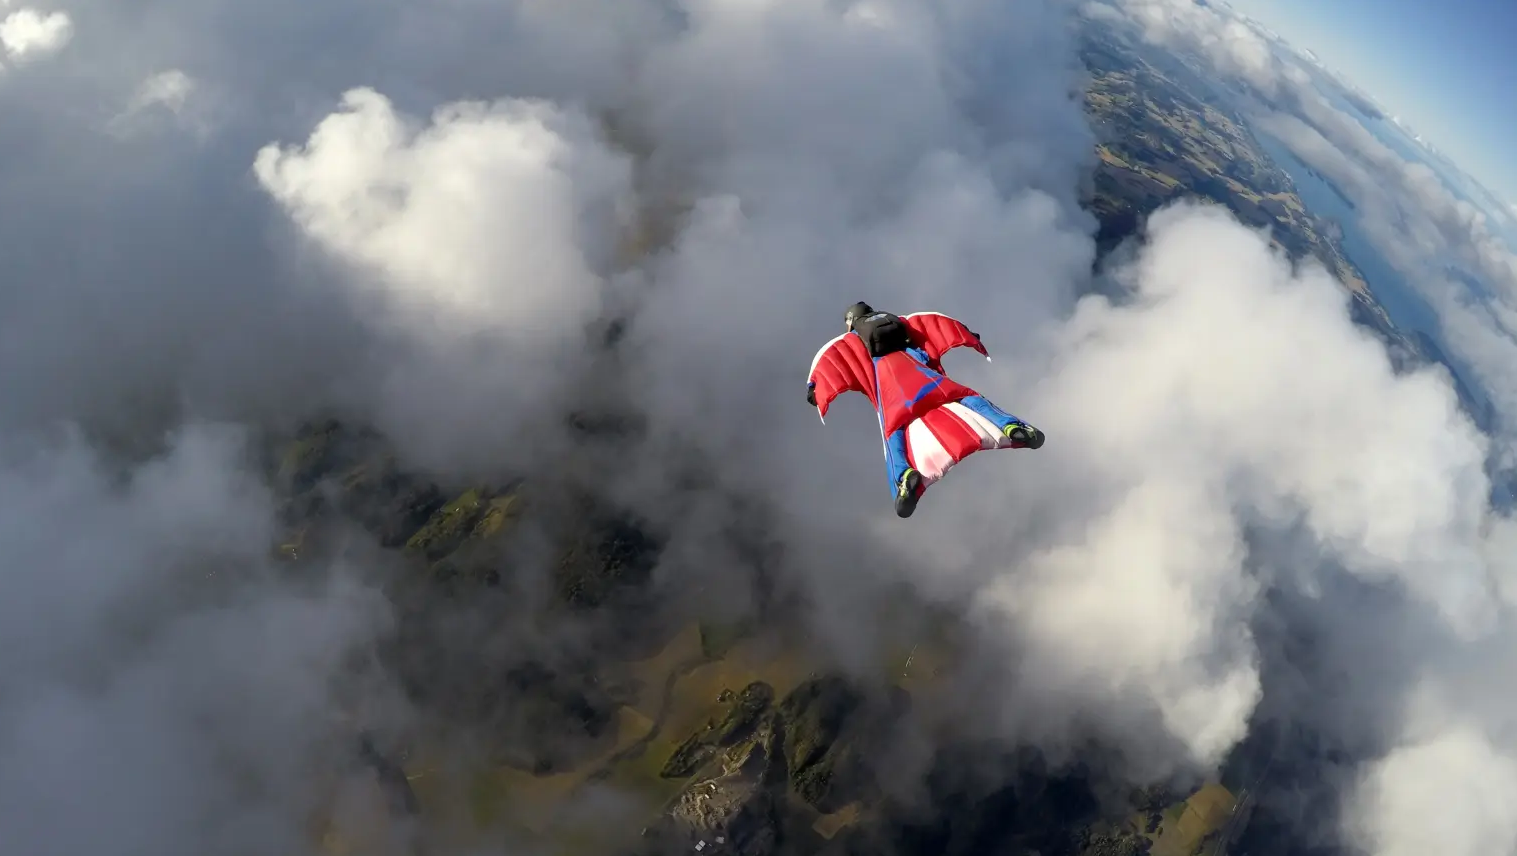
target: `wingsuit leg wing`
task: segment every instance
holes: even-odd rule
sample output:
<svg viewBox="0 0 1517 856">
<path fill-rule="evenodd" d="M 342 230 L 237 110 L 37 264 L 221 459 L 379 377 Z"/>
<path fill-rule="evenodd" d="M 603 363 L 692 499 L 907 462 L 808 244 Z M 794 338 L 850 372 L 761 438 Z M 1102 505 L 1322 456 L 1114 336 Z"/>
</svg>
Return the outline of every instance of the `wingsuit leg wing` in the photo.
<svg viewBox="0 0 1517 856">
<path fill-rule="evenodd" d="M 896 433 L 902 435 L 905 466 L 898 474 L 892 467 L 893 486 L 897 514 L 903 518 L 911 516 L 925 491 L 945 476 L 950 470 L 975 452 L 996 449 L 1036 448 L 1042 444 L 1041 432 L 1000 409 L 979 394 L 934 407 Z M 892 451 L 887 443 L 887 457 L 892 457 Z"/>
</svg>

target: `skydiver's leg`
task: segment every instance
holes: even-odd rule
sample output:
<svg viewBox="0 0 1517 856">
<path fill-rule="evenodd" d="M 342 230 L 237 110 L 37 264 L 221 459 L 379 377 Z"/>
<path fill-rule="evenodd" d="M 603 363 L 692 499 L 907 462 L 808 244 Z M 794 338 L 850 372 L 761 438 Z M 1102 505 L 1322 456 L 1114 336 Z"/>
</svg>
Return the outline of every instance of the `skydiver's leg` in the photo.
<svg viewBox="0 0 1517 856">
<path fill-rule="evenodd" d="M 906 429 L 902 428 L 888 435 L 885 440 L 885 458 L 891 493 L 895 495 L 903 478 L 910 467 L 906 449 Z"/>
<path fill-rule="evenodd" d="M 906 428 L 902 427 L 887 436 L 885 442 L 885 457 L 896 511 L 899 517 L 909 517 L 913 513 L 922 492 L 920 485 L 920 474 L 910 466 L 906 446 Z"/>
<path fill-rule="evenodd" d="M 963 398 L 958 402 L 979 415 L 987 419 L 1001 429 L 1013 424 L 1023 424 L 1021 420 L 998 407 L 982 396 L 976 395 Z"/>
<path fill-rule="evenodd" d="M 1040 430 L 1001 409 L 982 396 L 976 395 L 963 398 L 958 402 L 972 411 L 990 421 L 1000 429 L 1002 434 L 1012 439 L 1016 446 L 1036 449 L 1042 446 L 1045 438 Z"/>
</svg>

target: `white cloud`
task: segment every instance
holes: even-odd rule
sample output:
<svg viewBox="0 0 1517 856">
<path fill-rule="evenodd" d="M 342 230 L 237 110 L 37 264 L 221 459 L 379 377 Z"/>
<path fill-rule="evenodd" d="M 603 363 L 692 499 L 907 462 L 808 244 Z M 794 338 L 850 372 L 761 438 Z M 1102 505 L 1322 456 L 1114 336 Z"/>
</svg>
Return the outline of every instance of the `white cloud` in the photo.
<svg viewBox="0 0 1517 856">
<path fill-rule="evenodd" d="M 1517 761 L 1506 747 L 1495 745 L 1478 729 L 1455 724 L 1419 742 L 1402 745 L 1367 769 L 1349 824 L 1352 831 L 1366 842 L 1374 856 L 1411 856 L 1434 852 L 1456 856 L 1509 853 L 1517 846 L 1517 814 L 1510 809 L 1517 796 Z"/>
<path fill-rule="evenodd" d="M 1019 694 L 1097 715 L 1135 697 L 1145 699 L 1198 768 L 1211 768 L 1241 739 L 1261 691 L 1257 649 L 1248 629 L 1260 586 L 1290 583 L 1265 573 L 1270 560 L 1244 545 L 1248 527 L 1306 532 L 1318 561 L 1403 590 L 1423 604 L 1457 637 L 1479 638 L 1495 621 L 1492 572 L 1482 551 L 1490 512 L 1485 502 L 1484 439 L 1460 413 L 1446 379 L 1438 371 L 1396 376 L 1380 344 L 1350 323 L 1343 288 L 1319 268 L 1293 272 L 1260 237 L 1217 209 L 1182 206 L 1154 215 L 1151 242 L 1130 272 L 1137 290 L 1130 304 L 1089 297 L 1053 341 L 1053 363 L 1024 408 L 1051 436 L 1038 458 L 999 478 L 955 474 L 954 496 L 930 493 L 928 544 L 991 525 L 991 519 L 1041 506 L 1055 522 L 1045 531 L 1015 529 L 1000 537 L 979 536 L 970 559 L 1008 570 L 986 581 L 980 593 L 984 619 L 1008 632 L 1034 681 Z M 981 468 L 1014 466 L 977 460 Z"/>
<path fill-rule="evenodd" d="M 58 11 L 44 14 L 32 8 L 22 8 L 7 15 L 0 23 L 0 44 L 12 61 L 23 62 L 55 53 L 63 48 L 73 37 L 73 23 L 68 14 Z"/>
<path fill-rule="evenodd" d="M 204 85 L 181 69 L 171 68 L 154 73 L 144 78 L 125 99 L 122 108 L 105 123 L 106 132 L 123 139 L 129 139 L 167 128 L 189 133 L 194 140 L 204 143 L 216 132 L 220 120 L 225 119 L 225 112 Z"/>
<path fill-rule="evenodd" d="M 453 103 L 437 110 L 430 127 L 420 128 L 396 113 L 388 99 L 371 89 L 345 92 L 341 110 L 320 122 L 303 148 L 264 147 L 253 166 L 258 180 L 316 242 L 365 271 L 355 282 L 384 292 L 398 314 L 441 340 L 476 331 L 508 335 L 533 348 L 562 341 L 600 307 L 601 272 L 612 259 L 630 188 L 630 171 L 625 159 L 606 148 L 589 119 L 547 103 L 508 99 L 497 103 Z"/>
<path fill-rule="evenodd" d="M 184 110 L 196 87 L 195 81 L 180 69 L 170 69 L 153 75 L 142 82 L 131 98 L 127 109 L 134 112 L 154 106 L 160 106 L 177 115 Z"/>
<path fill-rule="evenodd" d="M 320 122 L 302 147 L 266 146 L 258 152 L 253 173 L 310 240 L 351 267 L 350 282 L 371 309 L 370 323 L 414 350 L 415 359 L 387 377 L 381 424 L 411 446 L 428 449 L 438 465 L 457 460 L 461 449 L 476 449 L 469 465 L 484 466 L 490 460 L 527 464 L 534 451 L 507 452 L 521 439 L 488 415 L 509 400 L 516 425 L 533 424 L 528 433 L 552 432 L 548 414 L 573 404 L 564 378 L 585 362 L 590 323 L 606 306 L 606 281 L 630 214 L 631 174 L 627 158 L 607 148 L 590 118 L 543 101 L 457 102 L 440 107 L 425 128 L 396 112 L 388 99 L 371 89 L 345 92 L 341 109 Z M 422 388 L 433 406 L 415 407 Z"/>
</svg>

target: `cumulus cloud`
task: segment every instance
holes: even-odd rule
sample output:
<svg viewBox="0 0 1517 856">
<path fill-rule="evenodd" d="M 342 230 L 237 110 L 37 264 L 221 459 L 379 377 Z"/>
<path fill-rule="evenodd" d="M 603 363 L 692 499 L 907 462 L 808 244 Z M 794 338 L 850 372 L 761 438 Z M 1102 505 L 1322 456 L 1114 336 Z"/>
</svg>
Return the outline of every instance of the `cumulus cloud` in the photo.
<svg viewBox="0 0 1517 856">
<path fill-rule="evenodd" d="M 24 62 L 55 53 L 63 48 L 73 36 L 73 23 L 67 12 L 57 11 L 45 14 L 28 6 L 9 13 L 0 23 L 0 44 L 11 61 Z"/>
<path fill-rule="evenodd" d="M 886 0 L 757 4 L 451 2 L 448 18 L 377 5 L 159 3 L 132 28 L 114 5 L 79 4 L 80 33 L 126 33 L 58 56 L 54 72 L 0 94 L 23 121 L 0 131 L 0 145 L 58 173 L 0 172 L 12 217 L 0 241 L 17 270 L 0 292 L 0 360 L 31 368 L 0 377 L 0 427 L 19 438 L 64 421 L 82 429 L 59 447 L 16 446 L 0 474 L 0 546 L 23 559 L 0 608 L 0 755 L 0 820 L 63 853 L 96 849 L 68 815 L 82 753 L 132 734 L 96 787 L 119 852 L 201 852 L 234 841 L 290 850 L 315 788 L 275 789 L 332 759 L 331 685 L 345 656 L 386 627 L 386 611 L 345 567 L 295 587 L 279 581 L 262 556 L 276 532 L 268 496 L 244 465 L 240 435 L 206 427 L 208 420 L 260 426 L 336 409 L 396 436 L 405 460 L 457 477 L 572 471 L 675 529 L 679 581 L 722 580 L 727 505 L 670 501 L 691 471 L 774 510 L 791 585 L 809 594 L 816 632 L 840 661 L 867 666 L 869 641 L 892 631 L 859 607 L 882 582 L 907 581 L 932 598 L 972 600 L 980 648 L 971 652 L 992 737 L 1069 750 L 1093 734 L 1129 753 L 1143 777 L 1215 769 L 1269 705 L 1272 651 L 1256 629 L 1280 589 L 1310 600 L 1342 578 L 1400 600 L 1428 647 L 1392 679 L 1372 671 L 1355 693 L 1396 699 L 1364 729 L 1393 736 L 1355 804 L 1351 831 L 1389 855 L 1429 832 L 1405 819 L 1405 773 L 1429 767 L 1458 782 L 1482 740 L 1507 762 L 1501 703 L 1466 718 L 1403 715 L 1402 680 L 1469 654 L 1462 682 L 1422 684 L 1442 701 L 1472 701 L 1505 648 L 1511 526 L 1485 505 L 1487 441 L 1464 420 L 1440 370 L 1395 374 L 1380 346 L 1349 323 L 1344 292 L 1318 269 L 1295 270 L 1262 239 L 1213 209 L 1180 207 L 1156 216 L 1120 299 L 1088 296 L 1094 223 L 1076 204 L 1092 146 L 1062 4 Z M 907 526 L 892 515 L 871 414 L 855 399 L 824 429 L 803 401 L 805 365 L 859 298 L 893 311 L 940 309 L 972 322 L 998 361 L 950 364 L 955 374 L 1050 433 L 1044 449 L 978 457 L 936 487 Z M 651 431 L 606 453 L 564 439 L 565 412 L 606 403 L 644 416 Z M 1259 33 L 1206 19 L 1200 45 L 1262 82 L 1275 62 Z M 214 91 L 219 120 L 191 141 L 168 134 L 108 134 L 111 116 L 190 112 Z M 1157 32 L 1204 7 L 1147 4 L 1138 13 Z M 1475 812 L 1469 847 L 1502 840 L 1502 815 Z M 1326 625 L 1323 658 L 1363 650 Z M 613 314 L 624 334 L 603 355 L 596 323 Z"/>
<path fill-rule="evenodd" d="M 609 149 L 588 117 L 545 102 L 509 100 L 494 104 L 458 102 L 441 108 L 427 128 L 416 128 L 373 89 L 345 92 L 341 111 L 320 122 L 303 148 L 264 147 L 253 168 L 261 185 L 313 242 L 354 269 L 349 282 L 373 299 L 375 325 L 420 348 L 418 360 L 392 379 L 398 406 L 385 411 L 386 421 L 408 437 L 438 424 L 489 425 L 492 409 L 520 414 L 565 409 L 567 366 L 588 350 L 588 325 L 603 312 L 605 280 L 630 213 L 631 173 L 627 158 Z M 398 387 L 432 387 L 435 409 L 418 409 L 414 398 Z M 482 439 L 468 429 L 456 438 L 468 442 Z"/>
<path fill-rule="evenodd" d="M 1493 745 L 1484 734 L 1469 728 L 1452 728 L 1417 744 L 1400 747 L 1370 768 L 1366 775 L 1364 801 L 1353 822 L 1378 856 L 1407 856 L 1434 851 L 1458 854 L 1508 853 L 1517 841 L 1517 819 L 1508 808 L 1517 796 L 1517 761 Z"/>
<path fill-rule="evenodd" d="M 330 252 L 364 269 L 356 283 L 381 289 L 403 321 L 398 326 L 446 339 L 482 330 L 511 337 L 532 350 L 561 344 L 598 309 L 599 270 L 609 264 L 618 230 L 615 217 L 631 187 L 627 160 L 607 150 L 586 118 L 545 103 L 510 101 L 495 105 L 457 103 L 440 110 L 431 127 L 419 132 L 409 128 L 385 98 L 371 90 L 352 90 L 343 96 L 343 109 L 319 123 L 304 149 L 263 148 L 253 166 L 261 185 L 284 206 L 301 229 Z"/>
<path fill-rule="evenodd" d="M 950 572 L 974 590 L 981 621 L 1009 639 L 1023 679 L 1011 718 L 1055 741 L 1061 717 L 1027 717 L 1027 708 L 1045 704 L 1098 721 L 1115 710 L 1152 711 L 1182 755 L 1155 757 L 1134 746 L 1134 757 L 1162 772 L 1213 769 L 1245 734 L 1261 694 L 1261 651 L 1249 628 L 1267 610 L 1261 593 L 1274 586 L 1298 587 L 1317 574 L 1347 573 L 1420 602 L 1455 638 L 1480 638 L 1496 622 L 1493 571 L 1484 552 L 1491 512 L 1486 503 L 1485 438 L 1462 416 L 1442 369 L 1397 376 L 1380 344 L 1350 322 L 1345 291 L 1319 267 L 1297 270 L 1220 209 L 1180 206 L 1153 216 L 1147 247 L 1123 276 L 1133 289 L 1128 302 L 1089 296 L 1046 343 L 1053 350 L 1047 375 L 1012 406 L 1050 431 L 1050 441 L 1031 462 L 975 462 L 997 474 L 955 472 L 957 496 L 940 490 L 924 513 L 928 544 L 967 541 Z M 1258 552 L 1260 530 L 1300 542 L 1313 564 L 1279 576 L 1271 551 Z M 941 569 L 942 555 L 925 550 L 923 567 Z M 984 534 L 996 519 L 1009 520 L 1000 537 Z M 1310 365 L 1312 372 L 1283 371 L 1287 365 Z M 1042 512 L 1044 526 L 1021 522 Z M 974 566 L 995 573 L 974 579 Z"/>
</svg>

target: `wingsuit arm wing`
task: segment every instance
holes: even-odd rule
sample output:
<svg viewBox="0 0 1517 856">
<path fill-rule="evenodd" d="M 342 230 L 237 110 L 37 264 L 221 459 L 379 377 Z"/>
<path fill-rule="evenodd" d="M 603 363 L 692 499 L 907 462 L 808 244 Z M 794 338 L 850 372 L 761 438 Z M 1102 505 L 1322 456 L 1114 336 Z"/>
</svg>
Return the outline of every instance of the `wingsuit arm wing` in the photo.
<svg viewBox="0 0 1517 856">
<path fill-rule="evenodd" d="M 807 401 L 817 407 L 819 415 L 823 420 L 833 400 L 844 393 L 855 391 L 864 394 L 874 403 L 872 384 L 868 381 L 872 376 L 872 364 L 860 338 L 852 333 L 846 333 L 824 344 L 814 357 L 808 377 Z"/>
<path fill-rule="evenodd" d="M 936 365 L 947 352 L 957 347 L 969 347 L 989 359 L 988 351 L 982 343 L 979 335 L 955 318 L 937 312 L 918 312 L 902 317 L 916 342 L 927 354 L 930 362 Z"/>
</svg>

